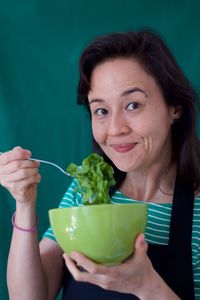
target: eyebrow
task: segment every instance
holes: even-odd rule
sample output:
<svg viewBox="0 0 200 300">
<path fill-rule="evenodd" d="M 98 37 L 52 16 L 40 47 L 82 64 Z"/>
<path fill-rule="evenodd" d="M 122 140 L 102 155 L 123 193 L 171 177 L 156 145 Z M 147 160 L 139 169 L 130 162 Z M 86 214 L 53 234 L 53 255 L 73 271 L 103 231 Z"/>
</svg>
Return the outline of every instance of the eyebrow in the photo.
<svg viewBox="0 0 200 300">
<path fill-rule="evenodd" d="M 136 92 L 140 92 L 144 94 L 145 96 L 146 97 L 147 97 L 147 93 L 143 90 L 141 88 L 135 87 L 136 88 L 132 88 L 124 91 L 120 96 L 122 97 L 127 96 L 131 94 Z M 91 104 L 95 102 L 104 102 L 104 100 L 99 98 L 93 98 L 95 99 L 91 99 L 89 102 L 89 104 Z"/>
<path fill-rule="evenodd" d="M 146 98 L 147 96 L 147 95 L 145 91 L 140 88 L 136 87 L 134 88 L 132 88 L 125 91 L 120 95 L 122 96 L 126 96 L 135 92 L 142 92 L 145 96 Z"/>
</svg>

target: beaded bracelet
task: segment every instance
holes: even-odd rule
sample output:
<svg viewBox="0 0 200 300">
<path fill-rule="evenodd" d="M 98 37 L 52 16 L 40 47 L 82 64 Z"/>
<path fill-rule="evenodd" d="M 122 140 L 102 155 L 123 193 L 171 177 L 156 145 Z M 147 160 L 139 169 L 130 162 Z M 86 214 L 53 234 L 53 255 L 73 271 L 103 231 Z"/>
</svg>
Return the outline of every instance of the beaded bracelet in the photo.
<svg viewBox="0 0 200 300">
<path fill-rule="evenodd" d="M 13 227 L 21 231 L 28 232 L 33 232 L 37 230 L 38 220 L 37 215 L 36 218 L 36 224 L 32 227 L 28 229 L 22 228 L 18 226 L 15 222 L 15 218 L 16 212 L 15 212 L 12 217 L 12 223 Z"/>
</svg>

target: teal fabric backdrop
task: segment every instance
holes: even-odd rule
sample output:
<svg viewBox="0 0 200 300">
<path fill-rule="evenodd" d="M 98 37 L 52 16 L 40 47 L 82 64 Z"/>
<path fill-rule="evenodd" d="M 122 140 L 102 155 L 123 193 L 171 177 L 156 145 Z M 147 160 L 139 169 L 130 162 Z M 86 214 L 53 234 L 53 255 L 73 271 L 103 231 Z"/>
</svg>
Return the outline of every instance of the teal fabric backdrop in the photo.
<svg viewBox="0 0 200 300">
<path fill-rule="evenodd" d="M 200 87 L 199 79 L 200 75 L 200 5 L 196 0 L 184 1 L 173 0 L 164 1 L 156 0 L 152 1 L 144 0 L 137 1 L 131 0 L 116 1 L 75 0 L 71 1 L 65 0 L 7 0 L 1 1 L 0 9 L 0 151 L 5 151 L 15 146 L 19 145 L 32 150 L 33 157 L 57 162 L 64 168 L 72 161 L 78 163 L 91 151 L 89 118 L 84 109 L 76 105 L 76 88 L 78 77 L 78 58 L 84 46 L 96 35 L 108 32 L 135 29 L 147 26 L 159 31 L 172 49 L 179 63 L 198 91 Z M 39 187 L 37 208 L 39 220 L 39 231 L 40 237 L 49 224 L 48 217 L 48 210 L 57 206 L 63 194 L 69 183 L 69 179 L 52 167 L 45 165 L 41 166 L 42 181 Z M 6 266 L 12 230 L 11 221 L 11 216 L 15 208 L 15 202 L 6 190 L 0 187 L 0 299 L 4 300 L 8 299 L 6 284 Z"/>
</svg>

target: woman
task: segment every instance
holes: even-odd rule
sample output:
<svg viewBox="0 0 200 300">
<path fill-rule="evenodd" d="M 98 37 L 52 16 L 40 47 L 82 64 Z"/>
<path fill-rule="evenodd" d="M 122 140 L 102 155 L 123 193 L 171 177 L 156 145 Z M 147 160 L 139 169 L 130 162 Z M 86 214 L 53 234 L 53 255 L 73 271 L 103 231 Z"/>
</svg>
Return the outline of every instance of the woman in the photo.
<svg viewBox="0 0 200 300">
<path fill-rule="evenodd" d="M 135 254 L 122 264 L 110 267 L 96 264 L 80 253 L 75 252 L 69 257 L 61 251 L 49 229 L 38 246 L 35 210 L 37 185 L 40 179 L 38 162 L 27 160 L 32 154 L 27 150 L 17 147 L 0 156 L 0 181 L 11 193 L 16 200 L 16 213 L 13 219 L 14 228 L 8 263 L 8 284 L 10 299 L 54 299 L 63 285 L 63 299 L 161 299 L 200 299 L 200 161 L 199 157 L 200 149 L 196 128 L 197 116 L 197 98 L 188 81 L 184 76 L 169 50 L 159 36 L 149 31 L 140 31 L 111 34 L 99 37 L 84 50 L 80 60 L 80 79 L 78 87 L 78 103 L 86 106 L 90 112 L 95 149 L 105 157 L 114 167 L 117 184 L 111 192 L 113 203 L 145 201 L 148 205 L 148 220 L 145 238 L 141 233 L 135 241 Z M 78 205 L 73 181 L 60 206 Z"/>
</svg>

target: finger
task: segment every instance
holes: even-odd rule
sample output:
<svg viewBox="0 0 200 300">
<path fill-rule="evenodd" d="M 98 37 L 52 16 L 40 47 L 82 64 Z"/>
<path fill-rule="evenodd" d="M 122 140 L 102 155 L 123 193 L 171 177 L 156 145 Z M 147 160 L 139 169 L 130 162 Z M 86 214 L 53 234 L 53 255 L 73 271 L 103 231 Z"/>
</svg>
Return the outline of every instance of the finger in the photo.
<svg viewBox="0 0 200 300">
<path fill-rule="evenodd" d="M 0 167 L 0 174 L 3 175 L 8 175 L 13 173 L 21 169 L 32 168 L 38 168 L 40 164 L 38 161 L 32 161 L 27 159 L 25 160 L 16 160 L 9 163 Z"/>
<path fill-rule="evenodd" d="M 82 267 L 87 271 L 90 273 L 95 274 L 105 274 L 108 268 L 109 267 L 107 267 L 103 265 L 98 264 L 91 260 L 81 253 L 79 252 L 73 252 L 70 256 L 76 263 Z"/>
<path fill-rule="evenodd" d="M 6 152 L 1 155 L 0 156 L 0 165 L 2 166 L 7 164 L 12 161 L 17 160 L 21 160 L 26 159 L 31 156 L 31 152 L 28 150 L 22 148 L 18 146 L 19 147 L 16 147 L 11 150 Z"/>
<path fill-rule="evenodd" d="M 81 273 L 80 271 L 77 267 L 77 266 L 76 262 L 71 259 L 65 252 L 63 255 L 63 257 L 64 259 L 67 267 L 70 272 L 74 278 L 75 280 L 80 281 L 85 280 L 81 277 Z"/>
<path fill-rule="evenodd" d="M 26 169 L 21 169 L 10 174 L 3 175 L 1 176 L 1 180 L 8 182 L 15 182 L 30 178 L 30 177 L 35 176 L 38 172 L 38 168 L 24 168 Z"/>
<path fill-rule="evenodd" d="M 15 192 L 24 190 L 29 186 L 33 184 L 38 184 L 41 180 L 41 176 L 39 173 L 31 177 L 24 179 L 20 181 L 13 181 L 11 182 L 4 180 L 4 176 L 2 179 L 1 177 L 1 185 L 11 191 Z"/>
<path fill-rule="evenodd" d="M 36 174 L 36 175 L 31 177 L 27 179 L 25 179 L 20 182 L 20 185 L 19 190 L 24 190 L 29 186 L 33 185 L 37 185 L 41 180 L 41 176 L 40 174 Z"/>
<path fill-rule="evenodd" d="M 98 285 L 102 287 L 105 285 L 105 276 L 97 274 L 91 274 L 88 272 L 79 270 L 75 261 L 65 254 L 63 256 L 67 267 L 75 280 L 77 281 L 86 282 L 90 282 L 90 283 Z"/>
<path fill-rule="evenodd" d="M 142 258 L 147 254 L 148 246 L 147 241 L 146 243 L 145 237 L 143 233 L 142 233 L 138 235 L 135 242 L 135 246 L 134 259 L 135 259 L 138 258 L 136 259 Z"/>
</svg>

